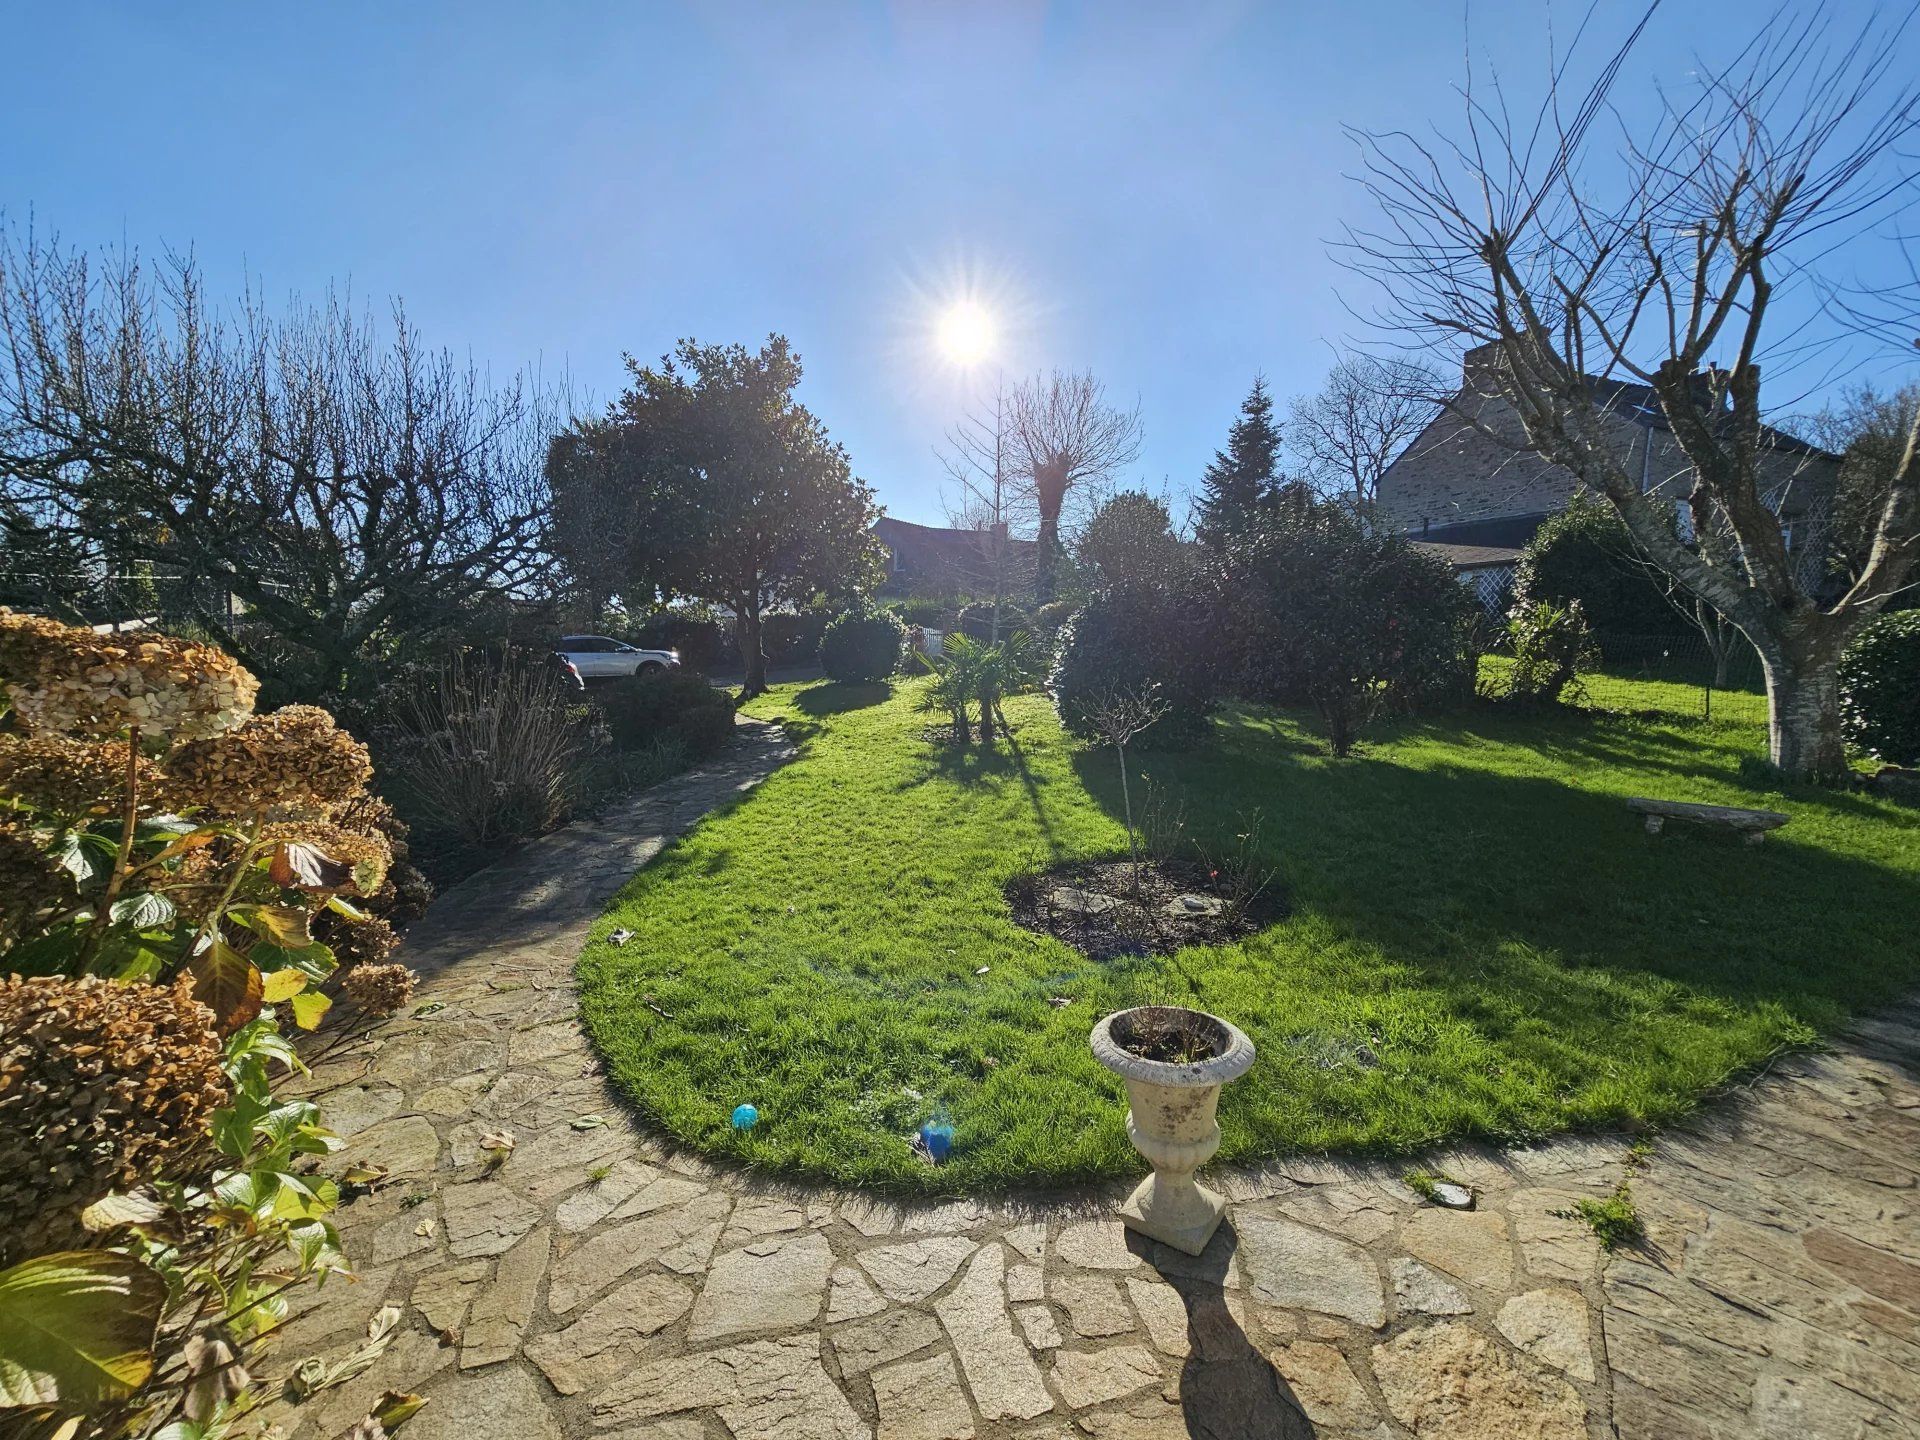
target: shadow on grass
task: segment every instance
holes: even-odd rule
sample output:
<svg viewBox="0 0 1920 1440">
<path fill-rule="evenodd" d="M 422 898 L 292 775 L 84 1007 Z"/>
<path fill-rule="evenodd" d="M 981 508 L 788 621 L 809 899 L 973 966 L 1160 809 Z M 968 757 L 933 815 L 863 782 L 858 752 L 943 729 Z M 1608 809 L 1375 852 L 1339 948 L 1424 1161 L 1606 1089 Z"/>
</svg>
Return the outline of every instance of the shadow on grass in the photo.
<svg viewBox="0 0 1920 1440">
<path fill-rule="evenodd" d="M 991 748 L 976 740 L 964 745 L 950 742 L 929 741 L 926 766 L 899 788 L 911 789 L 938 778 L 969 786 L 981 786 L 1012 779 L 1021 785 L 1049 854 L 1057 860 L 1065 851 L 1048 813 L 1043 792 L 1014 729 L 1002 727 Z"/>
<path fill-rule="evenodd" d="M 805 688 L 795 694 L 793 702 L 796 709 L 816 719 L 882 704 L 892 697 L 893 687 L 886 681 L 858 682 L 827 681 Z"/>
<path fill-rule="evenodd" d="M 1255 807 L 1264 813 L 1267 858 L 1278 867 L 1298 913 L 1311 912 L 1418 972 L 1454 1015 L 1493 1035 L 1542 1032 L 1542 1044 L 1607 1049 L 1606 1029 L 1670 1021 L 1711 1027 L 1726 1009 L 1773 1005 L 1813 1029 L 1830 1029 L 1851 1012 L 1894 999 L 1920 979 L 1920 958 L 1902 938 L 1920 906 L 1920 875 L 1874 858 L 1797 840 L 1791 824 L 1759 848 L 1716 830 L 1676 826 L 1650 837 L 1619 795 L 1578 789 L 1543 776 L 1400 764 L 1379 754 L 1339 763 L 1300 762 L 1286 752 L 1263 757 L 1257 740 L 1243 734 L 1227 746 L 1151 758 L 1151 775 L 1183 800 L 1195 829 L 1228 827 Z M 1878 811 L 1859 822 L 1857 797 L 1817 790 L 1792 796 L 1794 805 L 1827 810 L 1867 828 L 1855 833 L 1890 857 L 1920 830 Z M 1673 764 L 1663 740 L 1644 755 L 1634 745 L 1554 748 L 1559 735 L 1539 748 L 1569 763 L 1663 769 Z M 1124 813 L 1111 755 L 1084 750 L 1072 762 L 1087 791 L 1117 820 Z M 1503 725 L 1491 733 L 1447 738 L 1516 744 Z M 1701 776 L 1730 781 L 1725 762 L 1698 766 Z M 1632 787 L 1638 777 L 1614 771 L 1620 784 Z"/>
</svg>

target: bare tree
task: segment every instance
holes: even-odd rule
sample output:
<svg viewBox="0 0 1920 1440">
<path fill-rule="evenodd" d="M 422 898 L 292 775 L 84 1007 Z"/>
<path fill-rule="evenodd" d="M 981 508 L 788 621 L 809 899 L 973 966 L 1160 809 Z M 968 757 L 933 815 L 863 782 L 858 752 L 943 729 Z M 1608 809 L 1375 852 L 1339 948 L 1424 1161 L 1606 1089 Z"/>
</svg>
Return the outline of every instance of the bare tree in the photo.
<svg viewBox="0 0 1920 1440">
<path fill-rule="evenodd" d="M 1137 406 L 1127 411 L 1106 403 L 1105 386 L 1090 374 L 1054 373 L 1022 383 L 1010 397 L 1010 427 L 1014 503 L 1032 512 L 1037 540 L 1035 594 L 1041 604 L 1055 598 L 1055 567 L 1061 551 L 1062 516 L 1071 495 L 1090 496 L 1139 455 L 1142 429 Z"/>
<path fill-rule="evenodd" d="M 1157 682 L 1151 682 L 1137 689 L 1116 687 L 1099 697 L 1087 709 L 1087 724 L 1102 742 L 1114 748 L 1119 768 L 1130 859 L 1132 886 L 1137 894 L 1140 887 L 1140 861 L 1137 834 L 1131 805 L 1130 784 L 1126 764 L 1126 746 L 1168 714 L 1171 704 L 1161 695 Z"/>
<path fill-rule="evenodd" d="M 1322 497 L 1343 502 L 1363 516 L 1372 511 L 1382 473 L 1437 412 L 1443 388 L 1437 372 L 1420 360 L 1383 358 L 1365 354 L 1347 354 L 1336 362 L 1319 392 L 1293 398 L 1287 440 L 1298 461 L 1297 471 Z"/>
<path fill-rule="evenodd" d="M 1360 135 L 1364 182 L 1382 218 L 1347 235 L 1346 261 L 1385 289 L 1387 323 L 1433 340 L 1490 347 L 1452 407 L 1464 421 L 1504 440 L 1495 410 L 1518 417 L 1519 445 L 1566 469 L 1616 508 L 1645 556 L 1740 629 L 1759 650 L 1769 686 L 1771 760 L 1792 776 L 1836 776 L 1844 770 L 1836 670 L 1846 640 L 1903 585 L 1920 546 L 1920 471 L 1910 433 L 1857 578 L 1830 603 L 1818 599 L 1792 559 L 1775 507 L 1788 464 L 1762 414 L 1762 363 L 1803 361 L 1817 338 L 1808 323 L 1775 308 L 1781 286 L 1810 285 L 1846 236 L 1879 223 L 1911 194 L 1912 176 L 1897 149 L 1920 125 L 1920 94 L 1903 59 L 1906 21 L 1829 46 L 1820 14 L 1776 16 L 1727 63 L 1696 62 L 1698 89 L 1610 147 L 1599 138 L 1616 82 L 1654 14 L 1650 8 L 1585 88 L 1569 84 L 1565 62 L 1554 67 L 1548 98 L 1529 122 L 1468 85 L 1463 134 L 1431 145 L 1404 134 Z M 1673 526 L 1671 508 L 1628 466 L 1607 414 L 1619 380 L 1646 385 L 1691 468 L 1686 502 L 1694 536 L 1726 535 L 1727 544 L 1691 543 Z M 1625 173 L 1606 178 L 1594 162 L 1617 157 Z"/>
<path fill-rule="evenodd" d="M 1009 399 L 1002 385 L 996 382 L 991 418 L 982 410 L 969 413 L 950 431 L 940 460 L 956 490 L 946 498 L 950 526 L 970 533 L 973 551 L 967 558 L 968 580 L 991 593 L 990 645 L 1000 641 L 1001 610 L 1010 588 L 1009 562 L 1014 546 L 1011 530 Z"/>
<path fill-rule="evenodd" d="M 496 389 L 474 368 L 425 347 L 397 305 L 385 335 L 338 296 L 270 320 L 251 297 L 230 319 L 214 311 L 191 262 L 174 258 L 151 278 L 135 257 L 94 266 L 85 254 L 11 235 L 0 243 L 0 479 L 15 510 L 30 508 L 113 566 L 147 565 L 169 585 L 162 599 L 290 693 L 320 695 L 352 686 L 373 652 L 467 623 L 478 603 L 510 594 L 539 573 L 547 495 L 541 471 L 548 427 L 540 395 L 517 381 Z"/>
</svg>

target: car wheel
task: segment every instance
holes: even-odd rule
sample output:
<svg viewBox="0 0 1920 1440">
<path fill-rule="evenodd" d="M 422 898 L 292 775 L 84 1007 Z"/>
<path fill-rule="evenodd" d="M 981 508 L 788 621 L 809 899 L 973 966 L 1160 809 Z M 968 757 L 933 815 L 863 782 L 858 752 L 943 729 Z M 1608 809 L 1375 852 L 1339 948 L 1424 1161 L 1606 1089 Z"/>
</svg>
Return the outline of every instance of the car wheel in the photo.
<svg viewBox="0 0 1920 1440">
<path fill-rule="evenodd" d="M 663 672 L 664 666 L 657 662 L 649 661 L 641 664 L 635 672 L 636 676 L 643 678 L 654 676 Z"/>
</svg>

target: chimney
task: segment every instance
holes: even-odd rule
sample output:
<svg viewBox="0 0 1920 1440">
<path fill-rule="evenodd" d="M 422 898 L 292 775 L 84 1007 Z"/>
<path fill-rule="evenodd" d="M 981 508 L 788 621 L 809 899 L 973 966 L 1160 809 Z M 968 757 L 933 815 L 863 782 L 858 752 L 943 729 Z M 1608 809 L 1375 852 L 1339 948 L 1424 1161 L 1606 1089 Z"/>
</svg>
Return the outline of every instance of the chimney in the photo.
<svg viewBox="0 0 1920 1440">
<path fill-rule="evenodd" d="M 1481 395 L 1493 395 L 1501 392 L 1503 388 L 1497 374 L 1506 364 L 1504 347 L 1501 342 L 1493 341 L 1471 348 L 1462 356 L 1462 390 Z"/>
</svg>

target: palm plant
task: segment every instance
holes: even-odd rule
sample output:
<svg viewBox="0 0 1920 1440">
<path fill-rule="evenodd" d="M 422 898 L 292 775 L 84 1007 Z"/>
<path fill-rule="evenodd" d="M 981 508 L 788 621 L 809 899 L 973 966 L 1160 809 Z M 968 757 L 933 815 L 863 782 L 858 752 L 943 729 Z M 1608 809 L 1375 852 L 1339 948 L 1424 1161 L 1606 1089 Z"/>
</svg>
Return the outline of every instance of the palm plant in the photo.
<svg viewBox="0 0 1920 1440">
<path fill-rule="evenodd" d="M 993 646 L 980 647 L 975 676 L 981 714 L 980 729 L 983 742 L 990 745 L 998 728 L 1006 728 L 1001 703 L 1005 696 L 1024 692 L 1038 684 L 1045 671 L 1045 658 L 1042 648 L 1027 631 L 1015 631 Z"/>
<path fill-rule="evenodd" d="M 943 654 L 937 658 L 916 650 L 914 655 L 934 679 L 918 700 L 920 709 L 947 712 L 952 718 L 954 743 L 963 745 L 971 742 L 972 728 L 969 707 L 977 694 L 983 655 L 988 648 L 955 631 L 946 637 Z"/>
</svg>

